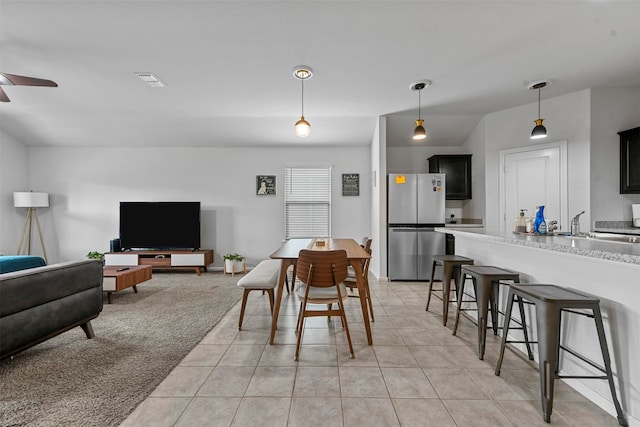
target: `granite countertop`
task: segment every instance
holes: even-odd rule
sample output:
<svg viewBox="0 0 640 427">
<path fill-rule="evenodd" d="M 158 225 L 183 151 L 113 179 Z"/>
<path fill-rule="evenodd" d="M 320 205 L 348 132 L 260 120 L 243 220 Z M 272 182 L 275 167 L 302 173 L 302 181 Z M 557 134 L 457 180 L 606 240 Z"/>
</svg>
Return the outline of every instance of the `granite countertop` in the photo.
<svg viewBox="0 0 640 427">
<path fill-rule="evenodd" d="M 467 229 L 441 228 L 435 230 L 456 235 L 461 234 L 465 236 L 491 241 L 542 249 L 619 262 L 640 265 L 640 243 L 621 243 L 590 239 L 582 237 L 518 234 L 511 232 L 491 231 L 475 228 Z"/>
<path fill-rule="evenodd" d="M 446 228 L 484 228 L 484 220 L 481 218 L 458 218 L 453 222 L 447 222 L 445 225 Z"/>
<path fill-rule="evenodd" d="M 632 221 L 595 221 L 593 231 L 597 232 L 618 233 L 623 234 L 627 234 L 640 235 L 640 227 L 632 227 Z"/>
</svg>

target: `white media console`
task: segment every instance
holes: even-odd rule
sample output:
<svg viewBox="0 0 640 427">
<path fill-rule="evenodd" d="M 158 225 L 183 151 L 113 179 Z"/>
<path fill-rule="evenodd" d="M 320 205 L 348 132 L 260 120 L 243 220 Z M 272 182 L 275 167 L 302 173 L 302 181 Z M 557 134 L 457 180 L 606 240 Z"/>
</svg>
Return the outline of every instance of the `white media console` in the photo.
<svg viewBox="0 0 640 427">
<path fill-rule="evenodd" d="M 203 249 L 194 251 L 188 250 L 139 250 L 120 252 L 113 252 L 105 253 L 104 258 L 106 266 L 123 266 L 150 265 L 154 270 L 173 269 L 194 269 L 199 276 L 202 270 L 206 271 L 208 265 L 213 264 L 214 250 Z"/>
</svg>

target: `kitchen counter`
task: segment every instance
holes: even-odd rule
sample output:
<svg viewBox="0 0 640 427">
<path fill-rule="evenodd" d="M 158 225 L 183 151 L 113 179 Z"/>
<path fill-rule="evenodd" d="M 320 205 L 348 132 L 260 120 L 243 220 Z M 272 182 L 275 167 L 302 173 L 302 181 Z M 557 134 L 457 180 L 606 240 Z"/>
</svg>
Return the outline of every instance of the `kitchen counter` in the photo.
<svg viewBox="0 0 640 427">
<path fill-rule="evenodd" d="M 599 232 L 616 233 L 627 234 L 640 235 L 640 227 L 633 227 L 631 221 L 595 221 L 594 231 Z"/>
<path fill-rule="evenodd" d="M 640 243 L 619 243 L 579 237 L 524 234 L 518 234 L 511 232 L 488 232 L 483 228 L 457 229 L 462 232 L 468 233 L 469 237 L 508 244 L 548 250 L 613 261 L 640 265 Z M 456 228 L 444 227 L 435 230 L 453 234 L 457 237 Z"/>
<path fill-rule="evenodd" d="M 484 228 L 484 224 L 469 224 L 461 223 L 463 224 L 457 223 L 447 223 L 446 225 L 445 223 L 445 228 Z"/>
<path fill-rule="evenodd" d="M 474 259 L 476 265 L 493 265 L 519 272 L 521 283 L 555 284 L 592 294 L 599 298 L 618 396 L 631 426 L 640 426 L 640 393 L 635 385 L 640 384 L 640 366 L 637 362 L 637 356 L 640 352 L 640 304 L 640 243 L 617 243 L 591 239 L 559 236 L 527 235 L 470 228 L 442 228 L 435 231 L 454 235 L 456 254 Z M 599 348 L 592 319 L 563 313 L 563 340 L 564 345 L 600 363 Z M 595 380 L 565 379 L 567 383 L 613 416 L 615 412 L 606 380 Z M 601 373 L 575 358 L 561 351 L 561 373 L 572 374 L 601 375 Z M 506 291 L 502 289 L 499 305 L 504 306 Z M 513 339 L 522 338 L 516 334 Z"/>
</svg>

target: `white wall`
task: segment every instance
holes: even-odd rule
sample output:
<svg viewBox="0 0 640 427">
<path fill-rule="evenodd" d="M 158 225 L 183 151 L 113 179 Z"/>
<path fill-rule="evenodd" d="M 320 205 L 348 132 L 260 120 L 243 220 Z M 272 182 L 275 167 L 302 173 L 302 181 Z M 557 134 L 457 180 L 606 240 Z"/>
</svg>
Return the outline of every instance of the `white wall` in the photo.
<svg viewBox="0 0 640 427">
<path fill-rule="evenodd" d="M 461 151 L 465 154 L 472 154 L 472 199 L 464 202 L 462 216 L 468 218 L 485 218 L 486 205 L 485 200 L 485 190 L 486 192 L 485 180 L 486 166 L 485 168 L 486 154 L 486 120 L 484 117 L 475 127 L 467 139 L 464 143 Z"/>
<path fill-rule="evenodd" d="M 590 200 L 590 90 L 585 90 L 556 98 L 544 99 L 544 92 L 541 109 L 548 135 L 542 142 L 545 143 L 566 140 L 568 147 L 568 207 L 569 217 L 583 210 L 587 210 L 582 219 L 583 229 L 586 230 L 591 223 Z M 536 145 L 529 137 L 534 125 L 533 121 L 537 115 L 537 102 L 522 106 L 489 114 L 485 118 L 486 151 L 485 156 L 486 222 L 487 229 L 499 230 L 499 151 L 508 149 Z"/>
<path fill-rule="evenodd" d="M 609 88 L 607 89 L 593 89 L 591 95 L 591 160 L 590 164 L 591 172 L 591 220 L 631 221 L 631 203 L 640 203 L 640 194 L 620 194 L 619 188 L 619 139 L 618 132 L 640 126 L 640 88 Z"/>
<path fill-rule="evenodd" d="M 386 144 L 386 117 L 382 116 L 378 118 L 372 139 L 371 148 L 371 184 L 370 189 L 371 193 L 372 257 L 369 268 L 371 273 L 380 278 L 386 277 L 387 253 L 386 214 L 386 181 L 384 178 L 386 175 L 386 157 L 384 148 Z"/>
<path fill-rule="evenodd" d="M 13 191 L 28 191 L 32 189 L 36 192 L 40 189 L 29 187 L 28 172 L 27 150 L 26 146 L 4 131 L 0 130 L 0 254 L 9 255 L 16 254 L 26 215 L 26 209 L 13 207 Z M 36 253 L 40 245 L 32 246 L 32 252 Z"/>
<path fill-rule="evenodd" d="M 66 148 L 34 147 L 29 149 L 30 178 L 34 188 L 51 193 L 51 206 L 41 219 L 50 262 L 81 258 L 90 250 L 109 251 L 109 240 L 118 236 L 119 201 L 200 201 L 202 205 L 202 247 L 215 249 L 215 265 L 221 266 L 221 255 L 230 252 L 237 252 L 247 256 L 249 266 L 269 256 L 281 243 L 284 237 L 284 189 L 283 174 L 285 166 L 308 164 L 329 164 L 333 166 L 332 237 L 351 237 L 358 240 L 371 233 L 370 147 L 328 148 L 301 147 L 297 148 Z M 360 197 L 342 197 L 341 192 L 341 173 L 360 173 Z M 255 196 L 256 175 L 277 175 L 277 196 Z"/>
<path fill-rule="evenodd" d="M 406 146 L 402 147 L 387 147 L 386 151 L 387 155 L 387 173 L 427 173 L 429 169 L 428 164 L 428 158 L 434 155 L 445 154 L 469 154 L 463 147 L 457 146 Z"/>
</svg>

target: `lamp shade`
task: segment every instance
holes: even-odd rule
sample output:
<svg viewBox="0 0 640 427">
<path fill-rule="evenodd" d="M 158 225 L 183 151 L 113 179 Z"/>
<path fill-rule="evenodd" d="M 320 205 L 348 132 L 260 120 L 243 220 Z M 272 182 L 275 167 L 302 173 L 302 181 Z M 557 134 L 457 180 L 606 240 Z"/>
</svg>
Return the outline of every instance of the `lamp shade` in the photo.
<svg viewBox="0 0 640 427">
<path fill-rule="evenodd" d="M 297 136 L 300 137 L 308 137 L 310 134 L 310 124 L 304 119 L 303 115 L 297 123 L 296 121 L 295 127 L 295 131 Z"/>
<path fill-rule="evenodd" d="M 543 124 L 543 119 L 539 119 L 535 121 L 536 125 L 532 131 L 530 138 L 533 139 L 538 139 L 545 138 L 547 135 L 547 131 Z"/>
<path fill-rule="evenodd" d="M 37 192 L 13 192 L 14 203 L 14 207 L 28 208 L 49 207 L 49 193 Z"/>
<path fill-rule="evenodd" d="M 426 138 L 427 134 L 425 129 L 423 125 L 423 120 L 418 119 L 420 120 L 416 120 L 416 127 L 413 134 L 412 139 L 417 140 L 421 140 Z"/>
</svg>

